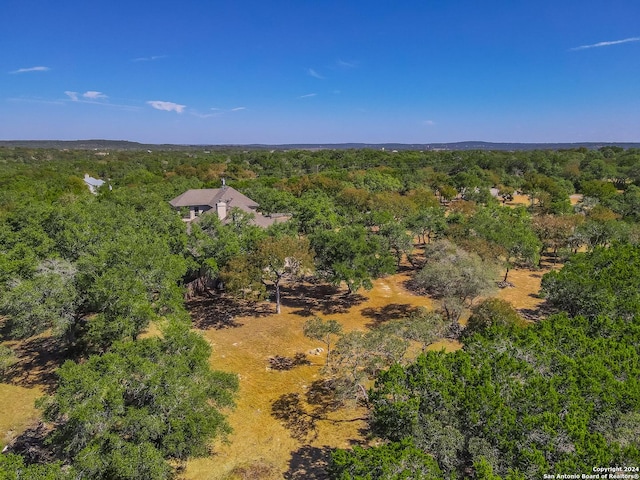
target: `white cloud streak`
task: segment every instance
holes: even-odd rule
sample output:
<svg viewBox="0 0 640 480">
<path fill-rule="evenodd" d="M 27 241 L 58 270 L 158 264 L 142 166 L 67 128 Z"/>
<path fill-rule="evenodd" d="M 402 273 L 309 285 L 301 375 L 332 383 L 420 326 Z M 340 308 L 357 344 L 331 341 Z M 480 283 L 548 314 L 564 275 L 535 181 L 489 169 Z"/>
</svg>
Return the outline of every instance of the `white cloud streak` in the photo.
<svg viewBox="0 0 640 480">
<path fill-rule="evenodd" d="M 94 91 L 88 91 L 82 94 L 74 91 L 66 91 L 64 92 L 72 101 L 77 102 L 81 101 L 80 96 L 87 100 L 92 101 L 103 99 L 107 99 L 109 97 L 102 92 Z"/>
<path fill-rule="evenodd" d="M 21 68 L 17 70 L 9 72 L 9 73 L 14 74 L 18 74 L 32 72 L 43 72 L 48 71 L 51 69 L 49 67 L 43 66 L 34 66 L 36 67 L 22 68 Z"/>
<path fill-rule="evenodd" d="M 170 111 L 168 112 L 174 111 L 177 113 L 183 113 L 186 107 L 185 105 L 181 105 L 173 102 L 163 101 L 159 101 L 147 101 L 146 103 L 155 109 L 163 111 Z"/>
<path fill-rule="evenodd" d="M 130 61 L 134 62 L 148 62 L 166 58 L 168 56 L 164 55 L 158 55 L 160 56 L 141 57 L 135 58 Z"/>
<path fill-rule="evenodd" d="M 65 91 L 64 93 L 69 99 L 72 102 L 84 104 L 91 104 L 131 111 L 135 111 L 139 110 L 139 107 L 128 105 L 118 104 L 112 103 L 108 100 L 108 96 L 101 92 L 95 91 L 88 91 L 82 94 L 74 91 Z"/>
<path fill-rule="evenodd" d="M 208 109 L 214 113 L 204 114 L 200 113 L 192 109 L 189 112 L 190 114 L 199 118 L 203 118 L 220 117 L 226 114 L 233 112 L 237 112 L 247 110 L 247 107 L 241 106 L 228 109 L 223 109 L 215 107 Z"/>
<path fill-rule="evenodd" d="M 307 72 L 309 75 L 315 78 L 319 79 L 323 79 L 325 78 L 313 69 L 311 68 L 309 68 Z"/>
<path fill-rule="evenodd" d="M 640 37 L 632 37 L 626 39 L 611 41 L 606 41 L 588 45 L 584 45 L 576 47 L 570 49 L 570 51 L 584 50 L 587 49 L 603 47 L 622 44 L 627 43 L 640 41 Z"/>
<path fill-rule="evenodd" d="M 93 100 L 100 99 L 104 99 L 108 98 L 106 95 L 101 92 L 95 91 L 88 91 L 83 94 L 83 97 L 89 99 Z"/>
<path fill-rule="evenodd" d="M 354 62 L 349 62 L 341 60 L 338 60 L 337 62 L 337 66 L 344 68 L 356 68 L 357 66 L 358 65 Z"/>
<path fill-rule="evenodd" d="M 317 93 L 309 93 L 311 94 L 302 95 L 296 98 L 299 98 L 297 99 L 309 98 L 317 96 Z"/>
</svg>

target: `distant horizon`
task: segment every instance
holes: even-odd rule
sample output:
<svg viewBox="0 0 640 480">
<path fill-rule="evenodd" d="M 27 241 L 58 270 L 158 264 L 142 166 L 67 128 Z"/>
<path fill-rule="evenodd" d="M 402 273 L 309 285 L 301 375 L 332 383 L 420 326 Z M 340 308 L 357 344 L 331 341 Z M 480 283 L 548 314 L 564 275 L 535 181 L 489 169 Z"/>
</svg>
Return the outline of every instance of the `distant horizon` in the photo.
<svg viewBox="0 0 640 480">
<path fill-rule="evenodd" d="M 39 140 L 0 140 L 0 147 L 23 146 L 38 148 L 57 148 L 40 145 L 57 144 L 61 146 L 74 146 L 79 149 L 84 148 L 122 148 L 122 144 L 145 148 L 149 147 L 204 148 L 230 147 L 235 148 L 275 148 L 282 147 L 293 148 L 297 147 L 317 149 L 330 148 L 375 148 L 379 149 L 386 147 L 407 150 L 422 147 L 438 149 L 465 150 L 503 150 L 513 148 L 523 150 L 534 150 L 540 148 L 572 148 L 589 147 L 594 148 L 610 146 L 617 146 L 629 148 L 640 148 L 640 142 L 602 142 L 596 141 L 574 142 L 491 142 L 479 140 L 470 140 L 455 142 L 416 142 L 412 143 L 396 142 L 373 143 L 369 142 L 334 142 L 314 143 L 310 142 L 270 144 L 260 143 L 234 144 L 215 144 L 211 143 L 193 144 L 165 143 L 147 143 L 121 139 L 117 140 L 93 138 L 91 139 L 59 140 L 55 139 Z"/>
<path fill-rule="evenodd" d="M 142 144 L 209 145 L 365 143 L 427 144 L 460 142 L 472 137 L 495 143 L 579 143 L 583 142 L 634 143 L 640 131 L 640 98 L 637 81 L 640 76 L 640 3 L 635 0 L 592 0 L 587 4 L 579 0 L 529 2 L 457 0 L 453 2 L 330 0 L 322 3 L 244 0 L 220 3 L 195 0 L 180 2 L 93 2 L 90 8 L 79 0 L 61 2 L 9 2 L 2 11 L 8 20 L 0 33 L 3 57 L 0 63 L 0 139 L 134 138 Z"/>
</svg>

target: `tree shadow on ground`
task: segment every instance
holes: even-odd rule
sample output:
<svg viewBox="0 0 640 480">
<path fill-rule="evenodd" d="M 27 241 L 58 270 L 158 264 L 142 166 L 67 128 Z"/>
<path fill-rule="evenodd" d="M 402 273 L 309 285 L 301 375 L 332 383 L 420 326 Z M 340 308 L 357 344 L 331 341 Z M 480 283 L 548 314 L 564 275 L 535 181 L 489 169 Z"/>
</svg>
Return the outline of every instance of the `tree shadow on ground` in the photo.
<svg viewBox="0 0 640 480">
<path fill-rule="evenodd" d="M 29 388 L 40 387 L 47 393 L 52 393 L 56 388 L 58 379 L 55 371 L 69 358 L 69 351 L 62 346 L 59 338 L 48 336 L 37 336 L 20 341 L 11 346 L 18 361 L 5 373 L 5 379 L 10 383 Z"/>
<path fill-rule="evenodd" d="M 325 284 L 296 284 L 298 285 L 282 286 L 282 305 L 290 308 L 297 309 L 291 313 L 305 317 L 314 316 L 318 311 L 324 315 L 328 315 L 340 313 L 346 313 L 349 309 L 366 301 L 366 297 L 356 293 L 349 294 L 345 293 L 334 286 Z"/>
<path fill-rule="evenodd" d="M 191 299 L 186 302 L 186 306 L 192 318 L 194 327 L 201 329 L 220 329 L 238 327 L 244 325 L 234 319 L 237 317 L 264 317 L 274 313 L 273 306 L 265 303 L 239 299 L 233 297 L 225 294 L 219 294 L 214 296 L 202 296 Z"/>
<path fill-rule="evenodd" d="M 344 403 L 336 394 L 334 382 L 330 379 L 320 379 L 313 381 L 306 393 L 306 402 L 313 407 L 313 414 L 315 417 L 324 418 L 327 413 L 338 410 Z"/>
<path fill-rule="evenodd" d="M 325 480 L 329 479 L 327 468 L 332 450 L 329 446 L 315 447 L 309 445 L 305 445 L 293 452 L 289 464 L 289 468 L 284 474 L 285 480 Z"/>
<path fill-rule="evenodd" d="M 549 302 L 545 300 L 535 308 L 525 308 L 517 310 L 520 315 L 525 319 L 532 322 L 537 322 L 546 318 L 553 314 L 558 313 L 558 309 L 552 306 Z M 536 295 L 533 294 L 529 295 L 535 298 L 540 298 Z"/>
<path fill-rule="evenodd" d="M 317 422 L 318 418 L 315 415 L 308 413 L 298 393 L 290 393 L 281 395 L 278 399 L 273 402 L 271 409 L 271 415 L 276 419 L 280 421 L 294 439 L 301 441 L 312 440 L 318 437 Z"/>
<path fill-rule="evenodd" d="M 20 435 L 13 440 L 6 448 L 6 453 L 13 453 L 23 456 L 26 464 L 39 464 L 50 463 L 55 460 L 55 452 L 46 443 L 47 437 L 52 433 L 52 427 L 42 422 L 38 423 L 28 428 Z"/>
<path fill-rule="evenodd" d="M 271 414 L 274 418 L 280 421 L 294 439 L 301 441 L 308 441 L 316 439 L 318 435 L 317 421 L 326 421 L 334 424 L 364 421 L 368 418 L 359 417 L 346 419 L 335 419 L 329 418 L 328 413 L 336 411 L 344 405 L 343 399 L 336 395 L 336 386 L 334 381 L 330 379 L 319 379 L 312 383 L 304 398 L 298 393 L 290 393 L 282 395 L 272 403 Z"/>
<path fill-rule="evenodd" d="M 408 303 L 401 304 L 397 303 L 392 303 L 390 304 L 376 308 L 368 307 L 361 310 L 361 314 L 365 317 L 371 318 L 373 322 L 366 325 L 367 327 L 372 328 L 378 326 L 382 323 L 391 320 L 406 318 L 417 310 L 418 308 Z"/>
<path fill-rule="evenodd" d="M 414 277 L 410 277 L 402 282 L 402 286 L 409 292 L 413 294 L 421 296 L 425 296 L 429 295 L 429 290 L 421 286 L 416 282 Z"/>
</svg>

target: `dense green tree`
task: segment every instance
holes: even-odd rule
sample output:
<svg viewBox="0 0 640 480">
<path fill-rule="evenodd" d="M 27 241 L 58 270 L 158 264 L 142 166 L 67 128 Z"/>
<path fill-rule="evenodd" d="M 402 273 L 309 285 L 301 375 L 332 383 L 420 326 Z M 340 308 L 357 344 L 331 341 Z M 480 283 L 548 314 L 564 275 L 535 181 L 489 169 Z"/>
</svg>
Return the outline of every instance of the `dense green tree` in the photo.
<svg viewBox="0 0 640 480">
<path fill-rule="evenodd" d="M 70 343 L 74 341 L 80 315 L 78 309 L 78 293 L 75 286 L 76 269 L 72 264 L 59 260 L 44 261 L 37 269 L 37 273 L 30 280 L 15 280 L 0 298 L 0 312 L 8 317 L 8 322 L 12 335 L 18 338 L 23 338 L 31 336 L 52 328 L 55 334 L 65 338 Z"/>
<path fill-rule="evenodd" d="M 640 446 L 630 422 L 637 412 L 637 402 L 640 396 L 635 375 L 640 371 L 638 325 L 601 316 L 596 324 L 582 317 L 557 316 L 524 329 L 495 324 L 466 339 L 464 349 L 453 353 L 428 352 L 407 368 L 396 364 L 379 375 L 370 396 L 374 411 L 372 428 L 385 439 L 395 442 L 408 438 L 413 440 L 417 447 L 434 456 L 445 478 L 471 477 L 475 465 L 484 476 L 490 474 L 509 478 L 534 478 L 546 472 L 567 473 L 591 470 L 592 464 L 609 465 L 636 464 L 640 458 Z"/>
<path fill-rule="evenodd" d="M 118 234 L 102 242 L 91 255 L 85 255 L 78 262 L 77 287 L 82 293 L 83 304 L 81 306 L 85 312 L 94 312 L 99 314 L 89 320 L 90 342 L 103 349 L 116 340 L 127 338 L 135 339 L 161 311 L 166 314 L 182 309 L 182 290 L 179 285 L 187 270 L 187 264 L 183 256 L 171 255 L 167 239 L 148 231 L 123 228 Z"/>
<path fill-rule="evenodd" d="M 606 204 L 611 200 L 618 195 L 617 190 L 613 183 L 608 181 L 594 180 L 581 182 L 580 191 L 585 197 L 589 197 L 597 199 L 600 202 Z"/>
<path fill-rule="evenodd" d="M 531 207 L 536 207 L 544 213 L 568 213 L 571 208 L 569 197 L 569 193 L 573 187 L 564 183 L 562 179 L 553 178 L 542 174 L 532 172 L 525 176 L 525 181 L 522 186 L 522 192 L 530 196 L 531 202 Z"/>
<path fill-rule="evenodd" d="M 353 293 L 362 287 L 369 289 L 372 285 L 371 280 L 385 274 L 389 274 L 395 272 L 395 263 L 392 255 L 381 236 L 370 233 L 362 226 L 347 226 L 336 231 L 332 230 L 319 231 L 311 237 L 311 244 L 316 254 L 318 272 L 332 283 L 338 285 L 342 282 L 346 283 L 349 293 Z"/>
<path fill-rule="evenodd" d="M 366 449 L 356 445 L 352 450 L 335 450 L 331 457 L 331 462 L 328 468 L 330 478 L 337 480 L 434 480 L 442 479 L 442 473 L 433 458 L 415 446 L 409 440 L 401 442 L 391 443 Z"/>
<path fill-rule="evenodd" d="M 18 455 L 8 453 L 0 455 L 0 478 L 7 480 L 70 480 L 76 478 L 75 472 L 71 469 L 62 467 L 61 463 L 47 464 L 35 464 L 31 465 L 25 464 L 23 457 Z"/>
<path fill-rule="evenodd" d="M 295 211 L 297 207 L 297 200 L 295 196 L 289 192 L 268 186 L 256 186 L 252 188 L 243 189 L 243 193 L 260 205 L 260 211 L 265 214 L 280 213 L 289 213 Z"/>
<path fill-rule="evenodd" d="M 640 246 L 624 245 L 616 245 L 610 248 L 597 247 L 592 252 L 576 254 L 569 259 L 561 271 L 551 271 L 543 276 L 541 291 L 551 304 L 571 315 L 582 315 L 592 318 L 602 314 L 625 318 L 631 321 L 640 314 Z"/>
<path fill-rule="evenodd" d="M 640 186 L 633 185 L 629 185 L 622 196 L 618 197 L 618 201 L 614 209 L 626 219 L 637 223 L 640 219 Z"/>
<path fill-rule="evenodd" d="M 81 478 L 103 479 L 155 478 L 169 478 L 173 469 L 165 460 L 184 460 L 190 456 L 207 454 L 209 439 L 228 433 L 230 429 L 219 409 L 233 405 L 233 395 L 238 385 L 234 375 L 210 371 L 209 366 L 210 348 L 206 341 L 183 324 L 171 321 L 164 330 L 162 338 L 149 338 L 135 342 L 116 343 L 109 353 L 91 357 L 84 363 L 67 362 L 59 369 L 60 384 L 54 396 L 44 401 L 46 418 L 58 425 L 50 440 L 67 460 L 75 465 Z"/>
<path fill-rule="evenodd" d="M 319 230 L 324 230 L 331 229 L 337 226 L 340 222 L 336 212 L 336 206 L 334 200 L 326 194 L 321 192 L 308 192 L 302 196 L 299 201 L 293 219 L 299 226 L 300 233 L 309 234 Z"/>
<path fill-rule="evenodd" d="M 402 182 L 393 176 L 389 170 L 383 169 L 372 169 L 362 172 L 355 172 L 352 176 L 352 181 L 355 186 L 365 189 L 372 193 L 387 191 L 399 191 L 402 187 Z"/>
</svg>

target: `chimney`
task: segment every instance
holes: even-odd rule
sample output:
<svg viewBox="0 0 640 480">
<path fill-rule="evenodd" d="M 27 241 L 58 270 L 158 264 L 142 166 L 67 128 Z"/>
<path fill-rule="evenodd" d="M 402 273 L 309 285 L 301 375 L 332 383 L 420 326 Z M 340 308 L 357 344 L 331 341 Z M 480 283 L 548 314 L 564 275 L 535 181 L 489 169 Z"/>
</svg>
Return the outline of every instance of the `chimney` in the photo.
<svg viewBox="0 0 640 480">
<path fill-rule="evenodd" d="M 216 203 L 216 208 L 217 214 L 220 220 L 224 220 L 226 218 L 227 214 L 227 206 L 226 202 L 222 201 L 219 201 L 221 202 Z"/>
</svg>

